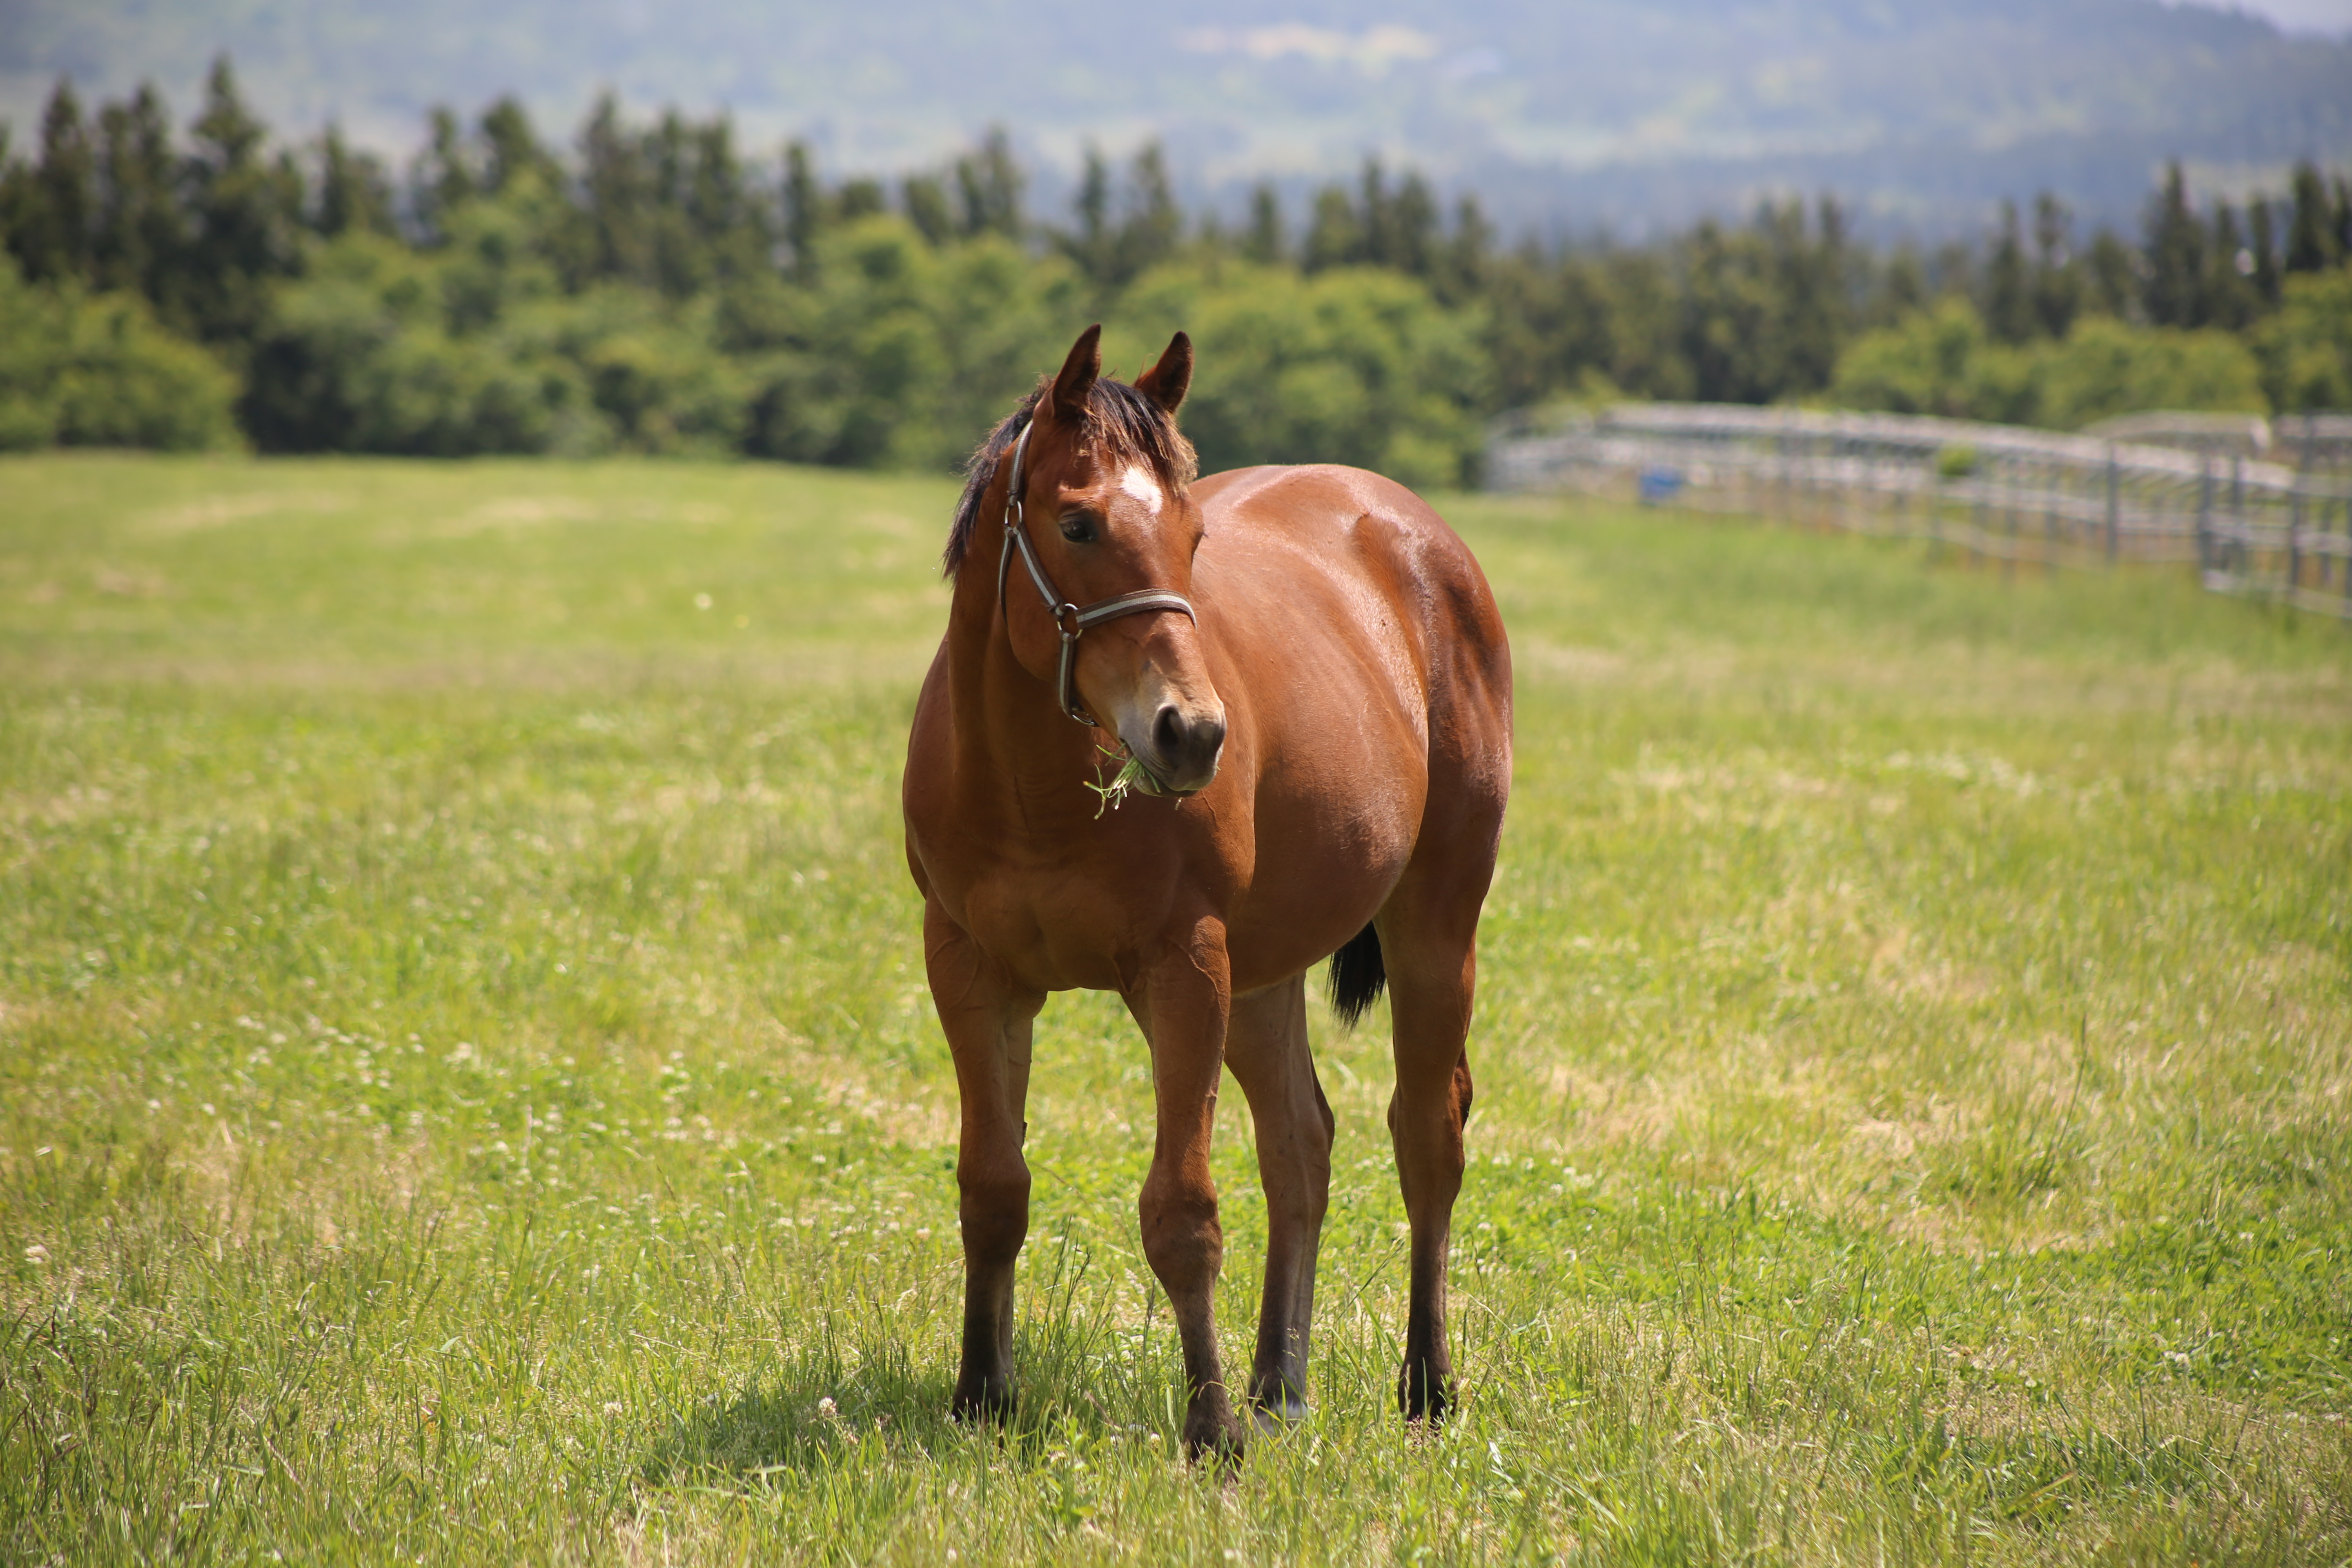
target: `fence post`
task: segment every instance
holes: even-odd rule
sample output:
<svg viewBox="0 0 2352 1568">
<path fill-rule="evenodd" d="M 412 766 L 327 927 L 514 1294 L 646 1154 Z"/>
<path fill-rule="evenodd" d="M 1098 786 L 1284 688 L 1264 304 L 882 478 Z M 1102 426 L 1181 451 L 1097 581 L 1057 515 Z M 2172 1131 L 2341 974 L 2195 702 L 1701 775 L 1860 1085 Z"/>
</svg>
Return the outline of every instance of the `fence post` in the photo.
<svg viewBox="0 0 2352 1568">
<path fill-rule="evenodd" d="M 2352 620 L 2352 493 L 2347 493 L 2337 510 L 2345 526 L 2344 553 L 2336 555 L 2336 567 L 2339 577 L 2346 617 Z"/>
<path fill-rule="evenodd" d="M 2019 498 L 2014 474 L 2004 467 L 2002 473 L 2002 510 L 2005 536 L 2001 557 L 2001 574 L 2004 581 L 2012 580 L 2017 563 L 2019 531 Z"/>
<path fill-rule="evenodd" d="M 2304 495 L 2302 475 L 2296 474 L 2292 480 L 2288 532 L 2286 597 L 2292 602 L 2299 590 L 2301 567 L 2301 537 L 2304 521 Z"/>
<path fill-rule="evenodd" d="M 2105 472 L 2105 552 L 2109 566 L 2115 564 L 2118 559 L 2119 542 L 2119 468 L 2113 444 L 2108 445 Z"/>
<path fill-rule="evenodd" d="M 2058 510 L 2063 470 L 2046 463 L 2041 465 L 2043 508 L 2044 577 L 2054 575 L 2058 563 L 2059 541 Z"/>
<path fill-rule="evenodd" d="M 2212 574 L 2211 516 L 2215 485 L 2212 459 L 2210 451 L 2200 450 L 2200 486 L 2195 521 L 2195 548 L 2200 581 L 2210 578 Z M 2213 586 L 2209 581 L 2203 585 Z"/>
<path fill-rule="evenodd" d="M 2233 452 L 2231 457 L 2229 509 L 2231 534 L 2224 553 L 2233 575 L 2237 576 L 2245 589 L 2252 591 L 2254 585 L 2250 543 L 2247 535 L 2242 479 L 2242 456 Z"/>
</svg>

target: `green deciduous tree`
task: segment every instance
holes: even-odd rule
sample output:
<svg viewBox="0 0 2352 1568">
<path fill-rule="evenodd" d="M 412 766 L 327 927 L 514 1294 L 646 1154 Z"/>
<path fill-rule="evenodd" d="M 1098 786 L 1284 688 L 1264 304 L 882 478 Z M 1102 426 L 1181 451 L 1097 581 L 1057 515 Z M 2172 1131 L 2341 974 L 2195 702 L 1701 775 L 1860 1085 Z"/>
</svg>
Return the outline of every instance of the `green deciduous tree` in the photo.
<svg viewBox="0 0 2352 1568">
<path fill-rule="evenodd" d="M 28 449 L 54 445 L 195 449 L 233 446 L 238 437 L 233 416 L 236 379 L 212 354 L 159 327 L 142 299 L 130 293 L 89 294 L 77 279 L 36 286 L 24 280 L 11 258 L 0 257 L 0 449 Z"/>
<path fill-rule="evenodd" d="M 2254 330 L 2249 342 L 2259 362 L 2262 384 L 2273 408 L 2280 412 L 2352 409 L 2352 268 L 2293 273 L 2284 280 L 2281 309 Z"/>
<path fill-rule="evenodd" d="M 1947 299 L 1932 311 L 1859 338 L 1841 359 L 1831 396 L 1844 406 L 2073 429 L 2116 415 L 2150 409 L 2261 413 L 2266 406 L 2256 361 L 2239 339 L 2221 331 L 2137 327 L 2107 316 L 2086 316 L 2063 338 L 2011 346 L 1994 339 L 1972 308 L 1961 300 Z"/>
<path fill-rule="evenodd" d="M 1390 270 L 1343 267 L 1308 277 L 1235 264 L 1212 275 L 1199 265 L 1170 268 L 1139 280 L 1114 322 L 1113 350 L 1129 363 L 1144 363 L 1180 322 L 1192 334 L 1201 363 L 1216 371 L 1196 380 L 1184 421 L 1206 469 L 1266 462 L 1334 461 L 1367 467 L 1416 485 L 1459 483 L 1467 476 L 1479 447 L 1478 414 L 1487 402 L 1483 357 L 1469 323 L 1443 309 L 1423 283 Z"/>
</svg>

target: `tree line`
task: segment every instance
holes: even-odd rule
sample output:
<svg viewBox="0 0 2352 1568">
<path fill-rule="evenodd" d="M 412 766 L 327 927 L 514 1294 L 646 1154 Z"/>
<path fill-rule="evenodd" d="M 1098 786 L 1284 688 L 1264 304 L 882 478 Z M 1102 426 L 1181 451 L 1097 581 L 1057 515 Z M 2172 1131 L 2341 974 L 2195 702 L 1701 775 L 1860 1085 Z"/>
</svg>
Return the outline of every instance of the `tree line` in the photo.
<svg viewBox="0 0 2352 1568">
<path fill-rule="evenodd" d="M 1206 371 L 1186 417 L 1207 465 L 1327 458 L 1440 484 L 1469 474 L 1484 418 L 1503 408 L 1623 396 L 1742 402 L 1820 401 L 2071 426 L 2131 407 L 2352 407 L 2352 186 L 2306 163 L 2280 195 L 2198 205 L 2176 165 L 2151 196 L 2137 237 L 2077 227 L 2053 195 L 2013 206 L 1979 244 L 1878 248 L 1858 242 L 1837 202 L 1766 201 L 1746 223 L 1708 220 L 1657 243 L 1500 241 L 1474 195 L 1444 203 L 1423 175 L 1370 162 L 1296 215 L 1265 184 L 1238 221 L 1181 209 L 1162 150 L 1149 144 L 1120 164 L 1090 152 L 1066 216 L 1032 214 L 1026 176 L 1003 134 L 896 181 L 824 178 L 804 143 L 750 155 L 725 117 L 630 119 L 608 94 L 560 150 L 507 98 L 470 121 L 436 110 L 421 152 L 398 171 L 330 130 L 300 145 L 279 142 L 244 102 L 225 58 L 183 132 L 152 88 L 89 111 L 60 80 L 28 147 L 0 142 L 0 447 L 75 443 L 411 453 L 705 451 L 860 466 L 950 467 L 1087 319 L 1105 319 L 1112 357 L 1132 370 L 1177 325 L 1194 332 Z"/>
</svg>

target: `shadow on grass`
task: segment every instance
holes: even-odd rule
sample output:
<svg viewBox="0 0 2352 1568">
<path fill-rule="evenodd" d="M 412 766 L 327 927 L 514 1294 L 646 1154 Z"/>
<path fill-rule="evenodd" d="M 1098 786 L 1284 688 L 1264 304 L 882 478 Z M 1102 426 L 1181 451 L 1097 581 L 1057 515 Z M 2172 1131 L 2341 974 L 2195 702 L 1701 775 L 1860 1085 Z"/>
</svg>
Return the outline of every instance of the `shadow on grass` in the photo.
<svg viewBox="0 0 2352 1568">
<path fill-rule="evenodd" d="M 1174 1429 L 1179 1412 L 1173 1378 L 1106 1377 L 1103 1366 L 1085 1353 L 1094 1337 L 1057 1326 L 1018 1337 L 1015 1360 L 1021 1370 L 1018 1404 L 1010 1420 L 975 1427 L 949 1418 L 951 1379 L 949 1363 L 919 1372 L 898 1346 L 862 1358 L 855 1368 L 826 1351 L 805 1352 L 730 1398 L 714 1394 L 654 1445 L 638 1473 L 643 1483 L 657 1487 L 754 1481 L 775 1475 L 800 1475 L 890 1452 L 914 1452 L 936 1459 L 985 1439 L 1018 1467 L 1045 1462 L 1055 1449 L 1089 1447 L 1118 1434 Z"/>
<path fill-rule="evenodd" d="M 665 1486 L 822 1468 L 877 1441 L 894 1447 L 912 1447 L 932 1455 L 971 1441 L 971 1432 L 946 1417 L 950 1384 L 943 1373 L 919 1374 L 903 1355 L 864 1359 L 854 1370 L 834 1354 L 804 1353 L 732 1397 L 714 1395 L 676 1423 L 647 1457 L 639 1474 L 647 1484 Z"/>
</svg>

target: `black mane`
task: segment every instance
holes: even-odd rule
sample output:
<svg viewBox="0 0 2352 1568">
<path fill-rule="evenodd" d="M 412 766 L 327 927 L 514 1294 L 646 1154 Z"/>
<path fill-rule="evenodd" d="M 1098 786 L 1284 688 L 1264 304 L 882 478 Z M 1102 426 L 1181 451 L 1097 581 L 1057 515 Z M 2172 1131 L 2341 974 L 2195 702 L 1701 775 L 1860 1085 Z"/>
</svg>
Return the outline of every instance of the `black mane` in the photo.
<svg viewBox="0 0 2352 1568">
<path fill-rule="evenodd" d="M 1172 418 L 1154 399 L 1128 384 L 1105 376 L 1097 378 L 1088 395 L 1085 437 L 1103 443 L 1113 456 L 1142 461 L 1171 493 L 1191 483 L 1197 470 L 1192 448 L 1178 430 Z M 966 481 L 942 555 L 944 575 L 953 576 L 961 566 L 979 524 L 982 499 L 1001 461 L 1052 388 L 1052 377 L 1045 377 L 981 443 L 965 466 Z"/>
</svg>

